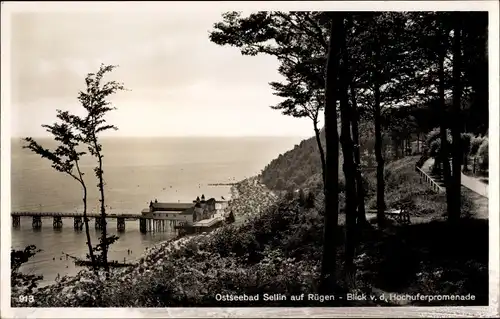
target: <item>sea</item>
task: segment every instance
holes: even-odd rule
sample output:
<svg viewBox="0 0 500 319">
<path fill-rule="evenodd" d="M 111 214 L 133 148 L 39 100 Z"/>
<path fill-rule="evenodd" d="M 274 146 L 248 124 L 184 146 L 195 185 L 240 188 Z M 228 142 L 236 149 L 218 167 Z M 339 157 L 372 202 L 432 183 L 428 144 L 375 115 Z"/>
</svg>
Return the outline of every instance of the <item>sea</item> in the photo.
<svg viewBox="0 0 500 319">
<path fill-rule="evenodd" d="M 142 209 L 147 208 L 150 201 L 169 202 L 190 202 L 203 194 L 207 198 L 230 199 L 230 186 L 210 186 L 219 183 L 233 183 L 258 174 L 273 159 L 300 143 L 303 137 L 179 137 L 129 138 L 102 138 L 103 152 L 103 167 L 105 183 L 105 202 L 108 213 L 140 213 Z M 81 212 L 83 207 L 81 186 L 69 176 L 53 169 L 50 162 L 22 147 L 22 140 L 12 138 L 11 151 L 11 201 L 12 211 L 58 212 Z M 54 230 L 51 217 L 42 219 L 42 229 L 32 230 L 32 217 L 22 217 L 20 228 L 11 227 L 12 249 L 22 249 L 31 244 L 42 250 L 20 269 L 25 273 L 43 275 L 42 286 L 52 283 L 58 276 L 73 275 L 80 270 L 67 255 L 84 258 L 87 252 L 85 232 L 73 230 L 73 218 L 64 218 L 62 230 Z M 127 220 L 124 232 L 117 233 L 116 220 L 110 219 L 108 223 L 108 232 L 119 236 L 118 241 L 110 247 L 109 259 L 121 262 L 130 262 L 139 258 L 146 248 L 171 238 L 175 235 L 171 232 L 140 234 L 139 221 Z M 86 156 L 81 159 L 80 165 L 89 191 L 88 198 L 89 212 L 99 212 L 99 198 L 96 178 L 93 170 L 96 164 L 93 158 Z M 100 235 L 91 218 L 90 227 L 92 244 L 96 244 Z M 56 145 L 53 140 L 40 138 L 36 140 L 45 147 L 53 149 Z"/>
</svg>

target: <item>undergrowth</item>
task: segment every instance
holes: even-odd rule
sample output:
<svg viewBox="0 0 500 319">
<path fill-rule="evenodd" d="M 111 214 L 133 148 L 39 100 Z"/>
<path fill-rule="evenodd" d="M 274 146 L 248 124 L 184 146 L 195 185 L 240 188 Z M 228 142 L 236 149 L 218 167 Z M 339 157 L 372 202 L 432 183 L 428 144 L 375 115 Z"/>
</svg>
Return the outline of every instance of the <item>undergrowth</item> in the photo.
<svg viewBox="0 0 500 319">
<path fill-rule="evenodd" d="M 54 307 L 77 306 L 112 307 L 237 306 L 362 306 L 374 305 L 371 301 L 349 302 L 320 302 L 304 299 L 304 301 L 264 301 L 263 294 L 305 295 L 317 293 L 323 242 L 323 222 L 322 201 L 316 200 L 316 205 L 308 204 L 296 197 L 284 198 L 251 216 L 241 226 L 227 225 L 207 235 L 193 237 L 178 248 L 158 256 L 151 256 L 128 275 L 115 275 L 107 280 L 96 280 L 90 272 L 83 273 L 78 283 L 64 291 L 52 291 L 48 288 L 37 293 L 37 306 Z M 452 229 L 443 219 L 419 224 L 401 225 L 390 223 L 383 231 L 371 226 L 364 230 L 356 256 L 358 290 L 368 292 L 378 289 L 390 292 L 419 294 L 475 294 L 475 305 L 487 305 L 488 285 L 488 221 L 468 218 Z M 430 192 L 420 181 L 414 170 L 415 156 L 386 165 L 386 199 L 389 207 L 395 207 L 404 202 L 411 207 L 411 214 L 419 216 L 441 216 L 445 208 L 444 197 Z M 226 302 L 217 300 L 217 295 L 260 295 L 260 300 L 252 302 Z M 337 233 L 339 248 L 337 252 L 338 268 L 342 269 L 344 226 L 340 225 Z M 368 191 L 367 203 L 374 203 L 374 174 L 366 176 Z M 473 205 L 465 199 L 464 210 L 474 210 Z M 441 302 L 441 305 L 452 305 L 452 302 Z"/>
</svg>

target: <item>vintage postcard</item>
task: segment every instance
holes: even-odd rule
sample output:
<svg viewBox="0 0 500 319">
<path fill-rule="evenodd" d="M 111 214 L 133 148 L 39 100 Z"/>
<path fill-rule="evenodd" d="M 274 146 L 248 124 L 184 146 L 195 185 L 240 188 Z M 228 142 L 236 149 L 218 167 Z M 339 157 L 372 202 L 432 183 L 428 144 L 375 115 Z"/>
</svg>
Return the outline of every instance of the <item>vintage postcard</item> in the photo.
<svg viewBox="0 0 500 319">
<path fill-rule="evenodd" d="M 1 309 L 4 318 L 161 317 L 325 317 L 498 316 L 499 271 L 498 200 L 498 48 L 499 6 L 497 1 L 211 2 L 2 2 L 1 169 L 2 284 Z"/>
</svg>

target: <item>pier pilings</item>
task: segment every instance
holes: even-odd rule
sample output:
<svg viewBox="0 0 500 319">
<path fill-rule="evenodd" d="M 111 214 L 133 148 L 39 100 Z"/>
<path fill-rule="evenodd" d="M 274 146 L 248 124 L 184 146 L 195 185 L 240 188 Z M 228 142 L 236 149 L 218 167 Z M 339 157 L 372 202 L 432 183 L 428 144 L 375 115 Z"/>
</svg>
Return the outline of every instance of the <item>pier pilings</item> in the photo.
<svg viewBox="0 0 500 319">
<path fill-rule="evenodd" d="M 32 225 L 33 229 L 41 229 L 42 225 L 42 221 L 41 216 L 33 216 L 32 219 Z"/>
<path fill-rule="evenodd" d="M 144 234 L 147 233 L 147 222 L 146 218 L 139 218 L 139 226 L 140 232 Z"/>
<path fill-rule="evenodd" d="M 103 228 L 102 225 L 103 227 L 103 219 L 100 217 L 96 217 L 95 220 L 95 229 L 99 229 L 99 230 Z"/>
<path fill-rule="evenodd" d="M 117 219 L 117 230 L 121 232 L 124 231 L 125 231 L 125 218 L 119 217 Z"/>
<path fill-rule="evenodd" d="M 56 229 L 62 229 L 63 225 L 62 218 L 63 217 L 55 216 L 53 218 L 53 228 Z"/>
<path fill-rule="evenodd" d="M 77 230 L 82 230 L 83 228 L 83 226 L 82 217 L 74 217 L 74 229 Z"/>
<path fill-rule="evenodd" d="M 12 216 L 12 224 L 14 228 L 19 228 L 20 226 L 20 216 Z"/>
<path fill-rule="evenodd" d="M 177 223 L 176 221 L 159 219 L 145 218 L 140 218 L 139 221 L 139 228 L 141 233 L 156 232 L 165 232 L 170 230 L 174 227 L 172 226 Z"/>
</svg>

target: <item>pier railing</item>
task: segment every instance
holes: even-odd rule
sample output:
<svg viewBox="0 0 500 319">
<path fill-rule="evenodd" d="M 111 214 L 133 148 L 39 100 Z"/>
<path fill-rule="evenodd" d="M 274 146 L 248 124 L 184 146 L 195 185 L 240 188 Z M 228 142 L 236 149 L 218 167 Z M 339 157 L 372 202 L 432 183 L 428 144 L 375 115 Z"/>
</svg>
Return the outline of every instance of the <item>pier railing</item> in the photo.
<svg viewBox="0 0 500 319">
<path fill-rule="evenodd" d="M 12 226 L 18 229 L 21 225 L 21 217 L 32 217 L 32 225 L 33 229 L 42 229 L 42 218 L 53 218 L 53 229 L 61 229 L 63 226 L 63 222 L 62 218 L 74 218 L 73 225 L 75 230 L 83 230 L 83 213 L 69 212 L 31 212 L 25 211 L 23 212 L 11 212 L 12 222 Z M 145 219 L 139 214 L 107 214 L 106 219 L 117 219 L 117 231 L 125 231 L 125 220 L 139 220 L 142 226 Z M 86 218 L 93 218 L 95 221 L 95 229 L 102 229 L 104 223 L 100 213 L 88 213 Z"/>
<path fill-rule="evenodd" d="M 12 211 L 10 216 L 31 217 L 37 216 L 42 217 L 83 217 L 83 213 L 73 212 L 41 212 L 19 211 Z M 138 219 L 143 216 L 140 214 L 117 214 L 111 213 L 113 214 L 106 214 L 106 218 L 115 218 Z M 101 217 L 101 213 L 87 213 L 87 217 L 91 218 L 96 216 L 97 218 Z"/>
</svg>

